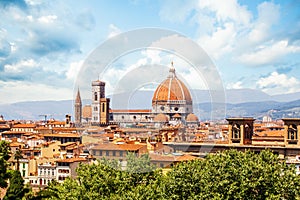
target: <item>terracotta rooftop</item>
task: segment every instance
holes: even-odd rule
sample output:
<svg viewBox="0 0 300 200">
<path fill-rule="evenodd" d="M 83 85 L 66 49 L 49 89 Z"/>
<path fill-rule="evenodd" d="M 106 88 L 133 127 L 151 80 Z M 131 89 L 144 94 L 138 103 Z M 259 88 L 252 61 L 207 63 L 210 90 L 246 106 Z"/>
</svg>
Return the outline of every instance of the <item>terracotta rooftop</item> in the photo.
<svg viewBox="0 0 300 200">
<path fill-rule="evenodd" d="M 21 131 L 7 131 L 0 133 L 3 135 L 16 134 L 22 135 L 23 134 L 27 134 L 27 132 Z"/>
<path fill-rule="evenodd" d="M 57 133 L 53 134 L 43 134 L 44 137 L 81 137 L 77 134 L 67 133 Z"/>
<path fill-rule="evenodd" d="M 14 124 L 12 128 L 36 128 L 36 124 Z"/>
<path fill-rule="evenodd" d="M 275 130 L 271 131 L 267 130 L 266 131 L 256 132 L 256 136 L 257 135 L 261 137 L 265 137 L 280 136 L 284 136 L 284 130 Z"/>
<path fill-rule="evenodd" d="M 135 151 L 140 149 L 146 145 L 132 144 L 117 144 L 109 143 L 107 144 L 100 144 L 92 148 L 92 149 L 103 150 L 118 150 L 131 151 Z"/>
<path fill-rule="evenodd" d="M 58 160 L 55 162 L 65 162 L 70 163 L 77 162 L 81 162 L 88 161 L 84 158 L 79 157 L 77 158 L 70 158 Z"/>
</svg>

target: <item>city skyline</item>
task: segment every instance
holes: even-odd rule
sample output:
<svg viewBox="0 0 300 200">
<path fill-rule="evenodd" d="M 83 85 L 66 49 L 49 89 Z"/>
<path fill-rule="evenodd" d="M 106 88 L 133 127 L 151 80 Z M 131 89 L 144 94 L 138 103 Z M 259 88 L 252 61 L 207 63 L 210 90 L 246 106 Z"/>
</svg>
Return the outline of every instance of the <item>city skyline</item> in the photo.
<svg viewBox="0 0 300 200">
<path fill-rule="evenodd" d="M 0 84 L 1 96 L 0 103 L 16 102 L 30 100 L 50 100 L 73 99 L 74 83 L 81 66 L 90 53 L 103 42 L 117 34 L 144 27 L 155 27 L 173 30 L 182 34 L 198 43 L 213 61 L 218 69 L 225 88 L 230 89 L 250 88 L 261 90 L 271 95 L 300 91 L 299 55 L 300 49 L 299 35 L 300 27 L 299 19 L 300 15 L 299 9 L 300 5 L 297 1 L 225 1 L 163 1 L 124 1 L 114 4 L 108 1 L 78 1 L 75 5 L 69 1 L 0 1 L 0 8 L 0 42 Z M 199 83 L 186 63 L 176 56 L 153 50 L 142 50 L 123 57 L 113 63 L 105 78 L 108 94 L 113 91 L 114 84 L 120 77 L 139 65 L 152 64 L 169 65 L 172 59 L 175 64 L 175 68 L 192 89 L 203 89 L 203 84 Z M 97 76 L 90 79 L 96 80 Z"/>
</svg>

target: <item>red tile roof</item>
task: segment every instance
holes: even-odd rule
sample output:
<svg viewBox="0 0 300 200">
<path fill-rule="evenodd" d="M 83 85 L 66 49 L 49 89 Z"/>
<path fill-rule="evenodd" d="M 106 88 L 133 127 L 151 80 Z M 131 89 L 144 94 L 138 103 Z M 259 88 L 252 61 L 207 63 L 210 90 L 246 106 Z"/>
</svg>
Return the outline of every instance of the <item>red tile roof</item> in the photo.
<svg viewBox="0 0 300 200">
<path fill-rule="evenodd" d="M 110 143 L 106 144 L 99 144 L 91 149 L 104 150 L 117 150 L 132 151 L 136 151 L 140 149 L 146 145 L 134 144 L 115 144 Z"/>
<path fill-rule="evenodd" d="M 88 161 L 84 158 L 79 157 L 77 158 L 70 158 L 58 160 L 55 162 L 65 162 L 70 163 L 77 162 L 81 162 Z"/>
<path fill-rule="evenodd" d="M 12 128 L 36 128 L 36 124 L 14 124 Z"/>
</svg>

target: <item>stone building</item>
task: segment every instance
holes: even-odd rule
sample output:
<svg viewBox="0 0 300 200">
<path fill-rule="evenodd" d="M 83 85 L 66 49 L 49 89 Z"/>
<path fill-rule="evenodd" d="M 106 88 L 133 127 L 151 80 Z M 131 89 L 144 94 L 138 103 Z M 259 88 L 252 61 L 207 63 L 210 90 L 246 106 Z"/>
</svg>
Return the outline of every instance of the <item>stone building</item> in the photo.
<svg viewBox="0 0 300 200">
<path fill-rule="evenodd" d="M 189 89 L 177 76 L 172 62 L 167 78 L 161 82 L 154 92 L 152 99 L 152 109 L 110 109 L 109 105 L 110 99 L 105 97 L 105 82 L 97 80 L 92 82 L 92 105 L 84 106 L 82 111 L 81 99 L 79 91 L 78 91 L 75 102 L 75 119 L 76 123 L 90 123 L 94 125 L 109 125 L 109 123 L 117 123 L 121 125 L 144 123 L 145 124 L 151 124 L 160 126 L 164 124 L 169 123 L 174 125 L 184 123 L 182 124 L 197 125 L 199 122 L 198 117 L 193 114 L 193 101 Z M 160 120 L 165 119 L 167 120 Z"/>
</svg>

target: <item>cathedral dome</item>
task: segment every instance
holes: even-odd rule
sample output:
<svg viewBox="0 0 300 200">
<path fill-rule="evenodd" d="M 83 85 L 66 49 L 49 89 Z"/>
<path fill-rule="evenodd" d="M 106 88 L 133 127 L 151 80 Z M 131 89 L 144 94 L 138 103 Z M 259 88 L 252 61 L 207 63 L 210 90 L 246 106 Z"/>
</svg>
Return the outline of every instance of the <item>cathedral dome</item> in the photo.
<svg viewBox="0 0 300 200">
<path fill-rule="evenodd" d="M 199 120 L 197 116 L 195 114 L 191 113 L 187 115 L 186 121 L 189 122 L 198 122 Z"/>
<path fill-rule="evenodd" d="M 168 122 L 169 120 L 168 116 L 164 114 L 160 113 L 161 114 L 156 115 L 154 119 L 155 122 Z"/>
<path fill-rule="evenodd" d="M 152 104 L 158 103 L 162 103 L 170 101 L 181 101 L 192 102 L 192 99 L 190 93 L 188 89 L 182 81 L 178 79 L 175 73 L 175 69 L 172 64 L 172 66 L 169 71 L 169 75 L 166 80 L 165 80 L 159 85 L 154 93 L 152 100 Z"/>
</svg>

